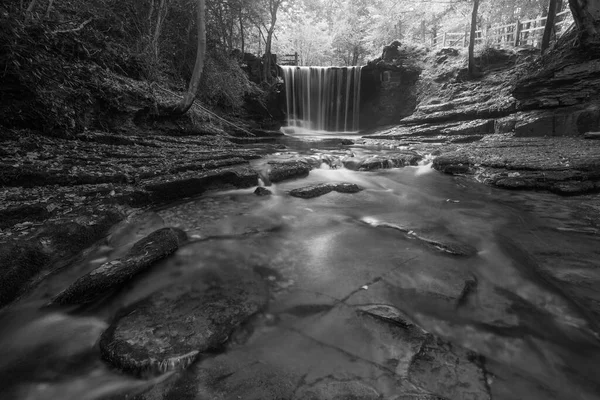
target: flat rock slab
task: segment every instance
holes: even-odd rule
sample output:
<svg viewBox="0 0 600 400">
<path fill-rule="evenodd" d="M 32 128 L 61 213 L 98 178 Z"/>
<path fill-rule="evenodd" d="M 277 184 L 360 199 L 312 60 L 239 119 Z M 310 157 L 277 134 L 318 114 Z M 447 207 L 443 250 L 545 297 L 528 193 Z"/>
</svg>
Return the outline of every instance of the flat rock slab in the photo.
<svg viewBox="0 0 600 400">
<path fill-rule="evenodd" d="M 295 197 L 307 199 L 312 198 L 318 197 L 334 191 L 341 193 L 357 193 L 364 190 L 357 185 L 350 183 L 324 183 L 322 184 L 318 184 L 296 189 L 289 192 L 290 196 Z"/>
<path fill-rule="evenodd" d="M 227 188 L 227 187 L 246 188 L 258 185 L 258 174 L 246 166 L 223 169 L 206 172 L 200 172 L 194 171 L 155 178 L 144 182 L 144 189 L 151 193 L 154 202 L 163 202 L 201 194 L 210 189 Z"/>
<path fill-rule="evenodd" d="M 226 341 L 234 329 L 265 306 L 268 300 L 268 289 L 266 283 L 255 272 L 234 268 L 225 268 L 212 273 L 210 279 L 201 276 L 185 280 L 190 283 L 174 285 L 143 300 L 133 310 L 116 321 L 103 335 L 100 342 L 100 347 L 103 358 L 120 369 L 136 373 L 147 372 L 165 372 L 171 370 L 185 368 L 193 362 L 200 353 L 216 348 Z"/>
<path fill-rule="evenodd" d="M 416 153 L 412 152 L 403 152 L 390 155 L 382 155 L 363 157 L 346 157 L 342 159 L 343 166 L 348 169 L 358 171 L 368 171 L 380 169 L 399 168 L 411 165 L 413 166 L 417 165 L 419 161 L 421 161 L 422 157 Z"/>
<path fill-rule="evenodd" d="M 270 182 L 275 183 L 280 182 L 286 180 L 307 177 L 312 167 L 306 163 L 300 162 L 270 162 L 269 164 L 268 178 Z"/>
<path fill-rule="evenodd" d="M 172 228 L 164 228 L 156 231 L 135 243 L 131 249 L 121 258 L 107 262 L 80 278 L 54 298 L 50 303 L 59 305 L 78 304 L 88 304 L 97 300 L 112 290 L 117 289 L 127 282 L 134 276 L 147 269 L 155 263 L 176 251 L 181 243 L 188 239 L 186 233 L 178 229 Z"/>
<path fill-rule="evenodd" d="M 414 357 L 409 369 L 409 380 L 420 387 L 446 399 L 453 400 L 471 399 L 476 400 L 487 400 L 491 399 L 486 373 L 482 367 L 483 360 L 475 354 L 430 335 L 422 347 L 418 354 Z"/>
</svg>

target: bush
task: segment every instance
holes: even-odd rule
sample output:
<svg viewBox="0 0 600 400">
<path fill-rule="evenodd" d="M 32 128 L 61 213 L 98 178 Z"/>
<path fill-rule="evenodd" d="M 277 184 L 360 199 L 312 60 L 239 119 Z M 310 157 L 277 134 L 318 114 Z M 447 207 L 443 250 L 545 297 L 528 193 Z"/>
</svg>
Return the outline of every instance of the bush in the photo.
<svg viewBox="0 0 600 400">
<path fill-rule="evenodd" d="M 203 103 L 230 111 L 237 112 L 241 110 L 246 95 L 250 95 L 255 96 L 260 90 L 256 85 L 250 82 L 247 75 L 241 68 L 237 59 L 224 54 L 221 52 L 215 50 L 207 52 L 205 63 L 205 67 L 202 78 L 199 97 Z"/>
</svg>

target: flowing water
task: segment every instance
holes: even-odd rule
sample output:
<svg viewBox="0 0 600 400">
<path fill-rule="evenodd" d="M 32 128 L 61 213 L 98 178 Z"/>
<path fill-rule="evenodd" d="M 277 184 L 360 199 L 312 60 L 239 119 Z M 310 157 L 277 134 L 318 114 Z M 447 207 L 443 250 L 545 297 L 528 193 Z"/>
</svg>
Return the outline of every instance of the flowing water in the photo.
<svg viewBox="0 0 600 400">
<path fill-rule="evenodd" d="M 271 286 L 270 306 L 230 339 L 223 352 L 201 360 L 185 375 L 159 391 L 169 398 L 187 399 L 234 398 L 274 398 L 292 384 L 295 398 L 432 399 L 423 393 L 434 393 L 447 399 L 580 399 L 600 399 L 600 347 L 598 321 L 600 306 L 600 251 L 596 210 L 587 198 L 560 198 L 551 194 L 501 191 L 458 177 L 450 177 L 432 170 L 429 165 L 365 172 L 336 167 L 341 156 L 379 154 L 394 151 L 357 145 L 343 148 L 319 147 L 317 142 L 302 145 L 254 162 L 257 169 L 268 168 L 268 161 L 307 158 L 327 160 L 304 179 L 287 181 L 271 186 L 272 196 L 256 197 L 252 189 L 217 192 L 150 213 L 138 225 L 115 232 L 107 242 L 88 251 L 76 268 L 52 277 L 2 319 L 0 373 L 7 398 L 42 399 L 96 399 L 123 392 L 139 393 L 170 378 L 163 375 L 150 382 L 126 377 L 102 363 L 94 343 L 118 310 L 174 282 L 190 279 L 193 271 L 216 269 L 230 265 L 262 271 Z M 90 309 L 39 311 L 38 306 L 81 274 L 122 253 L 124 245 L 163 225 L 185 228 L 192 242 L 139 278 L 114 297 Z M 311 200 L 289 197 L 288 191 L 311 184 L 348 181 L 365 189 L 357 194 L 331 193 Z M 224 371 L 215 381 L 205 378 L 215 371 Z M 146 398 L 164 398 L 151 391 Z"/>
<path fill-rule="evenodd" d="M 282 66 L 286 97 L 288 124 L 288 128 L 301 128 L 313 132 L 357 132 L 359 128 L 359 115 L 361 67 L 300 67 Z"/>
</svg>

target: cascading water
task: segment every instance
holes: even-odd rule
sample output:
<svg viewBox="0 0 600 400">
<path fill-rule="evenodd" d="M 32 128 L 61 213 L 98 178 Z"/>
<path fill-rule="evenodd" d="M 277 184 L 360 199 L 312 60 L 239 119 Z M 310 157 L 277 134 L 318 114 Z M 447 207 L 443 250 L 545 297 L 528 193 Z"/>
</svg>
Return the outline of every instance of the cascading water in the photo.
<svg viewBox="0 0 600 400">
<path fill-rule="evenodd" d="M 361 67 L 308 67 L 282 66 L 286 95 L 288 127 L 293 128 L 301 128 L 313 131 L 338 132 L 354 132 L 359 130 L 359 114 Z"/>
</svg>

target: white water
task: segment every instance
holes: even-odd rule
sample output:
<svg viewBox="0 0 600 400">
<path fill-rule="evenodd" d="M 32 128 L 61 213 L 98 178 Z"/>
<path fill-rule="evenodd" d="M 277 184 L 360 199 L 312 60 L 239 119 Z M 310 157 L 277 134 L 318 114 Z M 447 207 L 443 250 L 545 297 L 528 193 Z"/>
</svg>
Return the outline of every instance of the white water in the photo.
<svg viewBox="0 0 600 400">
<path fill-rule="evenodd" d="M 287 126 L 292 129 L 298 128 L 317 132 L 356 132 L 359 128 L 359 115 L 361 67 L 306 67 L 282 66 L 286 92 L 286 107 L 288 119 Z"/>
</svg>

